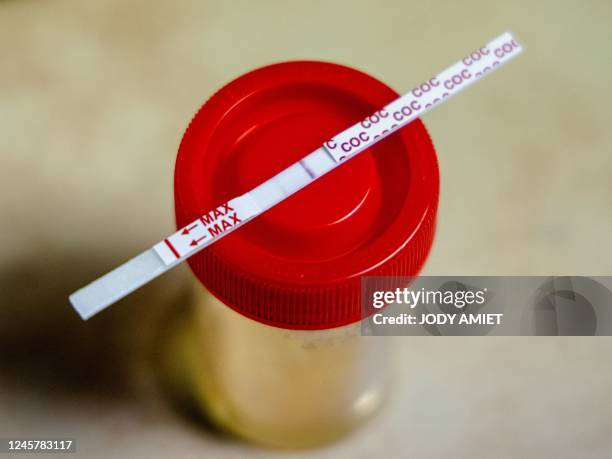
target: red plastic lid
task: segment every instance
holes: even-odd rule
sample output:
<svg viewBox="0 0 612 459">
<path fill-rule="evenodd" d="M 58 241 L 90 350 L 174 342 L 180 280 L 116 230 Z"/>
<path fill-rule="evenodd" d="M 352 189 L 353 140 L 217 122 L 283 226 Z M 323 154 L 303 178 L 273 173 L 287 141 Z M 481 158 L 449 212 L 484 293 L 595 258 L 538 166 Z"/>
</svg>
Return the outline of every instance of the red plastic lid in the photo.
<svg viewBox="0 0 612 459">
<path fill-rule="evenodd" d="M 257 321 L 282 328 L 317 329 L 336 327 L 360 320 L 360 275 L 411 276 L 417 274 L 426 259 L 432 243 L 438 199 L 439 179 L 435 151 L 423 123 L 416 120 L 214 244 L 189 259 L 190 267 L 205 287 L 231 308 Z M 381 82 L 359 71 L 331 63 L 298 61 L 278 64 L 258 69 L 240 77 L 225 86 L 205 103 L 189 125 L 180 145 L 175 168 L 175 199 L 177 227 L 182 227 L 210 209 L 251 189 L 322 145 L 324 141 L 395 99 L 399 95 Z"/>
</svg>

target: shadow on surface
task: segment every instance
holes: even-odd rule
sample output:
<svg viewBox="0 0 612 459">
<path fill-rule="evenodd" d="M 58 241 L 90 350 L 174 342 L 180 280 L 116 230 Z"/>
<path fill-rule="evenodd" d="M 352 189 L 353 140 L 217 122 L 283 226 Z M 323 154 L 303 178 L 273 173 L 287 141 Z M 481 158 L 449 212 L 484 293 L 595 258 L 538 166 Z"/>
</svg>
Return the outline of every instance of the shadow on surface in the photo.
<svg viewBox="0 0 612 459">
<path fill-rule="evenodd" d="M 81 396 L 119 399 L 133 393 L 151 356 L 155 354 L 155 339 L 162 316 L 186 299 L 186 273 L 174 272 L 158 279 L 87 322 L 82 321 L 68 302 L 68 295 L 118 264 L 117 258 L 96 253 L 69 253 L 47 252 L 10 264 L 11 268 L 0 273 L 0 292 L 2 299 L 0 310 L 0 386 L 4 391 L 14 387 L 42 394 Z"/>
</svg>

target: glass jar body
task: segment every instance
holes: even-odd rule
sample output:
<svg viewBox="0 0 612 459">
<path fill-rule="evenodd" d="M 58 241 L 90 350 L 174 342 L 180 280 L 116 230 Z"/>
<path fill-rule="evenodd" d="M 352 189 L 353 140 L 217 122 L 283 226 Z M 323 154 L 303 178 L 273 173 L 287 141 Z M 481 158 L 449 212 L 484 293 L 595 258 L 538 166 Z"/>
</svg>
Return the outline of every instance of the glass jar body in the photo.
<svg viewBox="0 0 612 459">
<path fill-rule="evenodd" d="M 186 388 L 193 402 L 218 426 L 248 440 L 268 446 L 288 448 L 316 446 L 333 440 L 349 432 L 377 411 L 384 399 L 391 377 L 389 340 L 381 337 L 361 336 L 360 322 L 341 327 L 321 330 L 291 330 L 273 327 L 250 319 L 234 311 L 196 282 L 194 299 L 188 320 L 183 321 L 183 328 L 178 330 L 182 344 L 183 368 L 180 372 L 188 383 Z"/>
</svg>

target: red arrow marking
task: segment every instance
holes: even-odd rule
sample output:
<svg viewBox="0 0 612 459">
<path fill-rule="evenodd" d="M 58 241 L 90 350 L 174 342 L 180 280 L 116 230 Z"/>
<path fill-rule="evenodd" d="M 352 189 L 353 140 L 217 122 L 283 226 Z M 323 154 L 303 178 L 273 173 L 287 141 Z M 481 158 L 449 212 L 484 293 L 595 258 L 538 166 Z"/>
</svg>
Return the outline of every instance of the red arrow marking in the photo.
<svg viewBox="0 0 612 459">
<path fill-rule="evenodd" d="M 197 246 L 199 242 L 205 239 L 206 239 L 207 236 L 202 236 L 201 238 L 195 239 L 191 241 L 190 246 Z"/>
<path fill-rule="evenodd" d="M 185 227 L 181 233 L 181 235 L 185 235 L 189 234 L 191 230 L 192 230 L 198 226 L 198 224 L 195 224 L 189 227 Z"/>
</svg>

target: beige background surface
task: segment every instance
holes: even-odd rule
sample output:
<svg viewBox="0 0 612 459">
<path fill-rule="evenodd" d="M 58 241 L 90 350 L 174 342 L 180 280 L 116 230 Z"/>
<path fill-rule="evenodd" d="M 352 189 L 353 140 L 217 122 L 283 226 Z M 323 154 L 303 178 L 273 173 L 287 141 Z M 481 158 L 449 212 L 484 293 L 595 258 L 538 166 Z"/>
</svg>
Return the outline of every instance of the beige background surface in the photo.
<svg viewBox="0 0 612 459">
<path fill-rule="evenodd" d="M 172 173 L 175 151 L 188 120 L 207 97 L 227 81 L 257 66 L 292 59 L 323 59 L 358 67 L 403 92 L 503 30 L 511 29 L 527 51 L 515 62 L 424 118 L 439 153 L 442 184 L 438 237 L 425 271 L 429 274 L 561 274 L 612 275 L 610 240 L 612 224 L 610 53 L 612 10 L 611 2 L 388 2 L 30 1 L 0 0 L 0 436 L 69 436 L 77 439 L 82 457 L 380 457 L 383 447 L 388 457 L 612 457 L 612 342 L 606 338 L 438 338 L 401 340 L 398 385 L 382 415 L 344 441 L 315 452 L 275 453 L 218 437 L 178 414 L 160 397 L 147 363 L 155 349 L 155 322 L 183 300 L 188 271 L 180 268 L 86 325 L 78 320 L 66 302 L 67 294 L 159 239 L 172 229 Z"/>
</svg>

